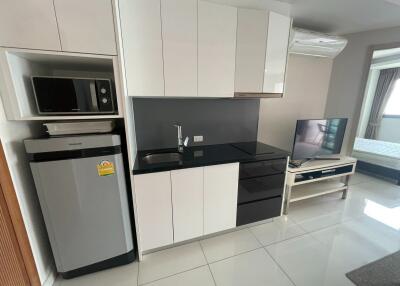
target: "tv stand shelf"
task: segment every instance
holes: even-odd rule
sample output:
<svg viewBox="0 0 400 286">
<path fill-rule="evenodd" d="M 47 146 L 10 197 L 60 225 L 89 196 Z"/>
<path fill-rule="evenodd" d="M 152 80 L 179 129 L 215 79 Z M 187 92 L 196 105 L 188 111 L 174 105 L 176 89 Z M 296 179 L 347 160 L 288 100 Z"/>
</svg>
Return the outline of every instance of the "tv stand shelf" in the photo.
<svg viewBox="0 0 400 286">
<path fill-rule="evenodd" d="M 289 167 L 287 170 L 287 175 L 285 191 L 284 214 L 287 214 L 289 209 L 290 203 L 336 192 L 342 192 L 342 199 L 346 199 L 348 188 L 348 184 L 350 177 L 354 174 L 357 161 L 355 158 L 347 157 L 341 157 L 340 160 L 325 160 L 311 161 L 304 164 L 300 167 L 295 168 Z"/>
</svg>

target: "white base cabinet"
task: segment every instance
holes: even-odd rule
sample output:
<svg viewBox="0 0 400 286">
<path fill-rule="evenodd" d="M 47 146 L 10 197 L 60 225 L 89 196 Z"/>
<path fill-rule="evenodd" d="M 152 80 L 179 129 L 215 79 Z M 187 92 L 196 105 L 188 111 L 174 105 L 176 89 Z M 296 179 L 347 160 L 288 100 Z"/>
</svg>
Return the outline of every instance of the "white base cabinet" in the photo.
<svg viewBox="0 0 400 286">
<path fill-rule="evenodd" d="M 171 171 L 172 197 L 173 215 L 174 243 L 198 237 L 203 235 L 203 167 L 195 168 Z"/>
<path fill-rule="evenodd" d="M 239 163 L 234 163 L 230 164 L 226 164 L 204 167 L 204 233 L 205 235 L 225 230 L 236 227 L 237 198 L 238 192 Z"/>
<path fill-rule="evenodd" d="M 236 227 L 237 192 L 238 188 L 239 163 L 217 165 L 145 174 L 134 176 L 134 198 L 136 207 L 137 225 L 137 235 L 139 242 L 139 253 L 164 246 Z"/>
<path fill-rule="evenodd" d="M 172 207 L 171 200 L 171 191 L 170 172 L 159 172 L 134 176 L 134 187 L 136 206 L 136 213 L 138 221 L 137 225 L 139 229 L 137 231 L 138 237 L 142 251 L 144 251 L 173 243 Z"/>
</svg>

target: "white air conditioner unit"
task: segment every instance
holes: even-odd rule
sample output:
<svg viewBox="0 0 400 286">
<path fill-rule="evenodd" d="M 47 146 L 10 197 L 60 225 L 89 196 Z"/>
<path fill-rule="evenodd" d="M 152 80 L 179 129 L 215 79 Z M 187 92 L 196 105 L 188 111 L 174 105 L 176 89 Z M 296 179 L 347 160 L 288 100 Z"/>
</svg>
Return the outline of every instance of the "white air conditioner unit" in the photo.
<svg viewBox="0 0 400 286">
<path fill-rule="evenodd" d="M 296 28 L 293 28 L 290 41 L 289 52 L 295 54 L 299 54 L 322 57 L 334 58 L 344 49 L 347 44 L 348 40 L 342 37 L 329 35 L 308 30 Z"/>
</svg>

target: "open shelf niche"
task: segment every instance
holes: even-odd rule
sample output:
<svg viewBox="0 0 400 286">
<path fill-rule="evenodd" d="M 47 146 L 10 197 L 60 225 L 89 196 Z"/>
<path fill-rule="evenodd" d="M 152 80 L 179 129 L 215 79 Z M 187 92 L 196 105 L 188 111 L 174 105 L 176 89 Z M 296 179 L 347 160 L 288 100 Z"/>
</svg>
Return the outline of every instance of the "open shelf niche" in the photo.
<svg viewBox="0 0 400 286">
<path fill-rule="evenodd" d="M 92 119 L 123 118 L 123 111 L 121 96 L 121 90 L 117 57 L 110 56 L 44 51 L 38 51 L 19 49 L 10 49 L 0 48 L 0 91 L 8 120 L 61 120 Z M 83 115 L 45 116 L 39 115 L 37 111 L 31 79 L 32 76 L 47 76 L 101 78 L 109 78 L 113 80 L 115 84 L 117 105 L 118 105 L 118 114 L 110 115 Z"/>
</svg>

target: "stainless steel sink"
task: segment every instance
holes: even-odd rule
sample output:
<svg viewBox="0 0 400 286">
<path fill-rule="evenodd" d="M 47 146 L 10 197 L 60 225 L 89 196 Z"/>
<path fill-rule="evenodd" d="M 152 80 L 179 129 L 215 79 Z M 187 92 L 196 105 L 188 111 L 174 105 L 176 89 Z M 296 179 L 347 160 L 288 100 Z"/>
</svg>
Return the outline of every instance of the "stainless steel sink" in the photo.
<svg viewBox="0 0 400 286">
<path fill-rule="evenodd" d="M 177 162 L 181 160 L 182 158 L 182 154 L 178 152 L 170 152 L 166 153 L 157 153 L 149 154 L 143 157 L 143 159 L 146 163 L 151 164 L 163 163 L 172 162 Z"/>
</svg>

